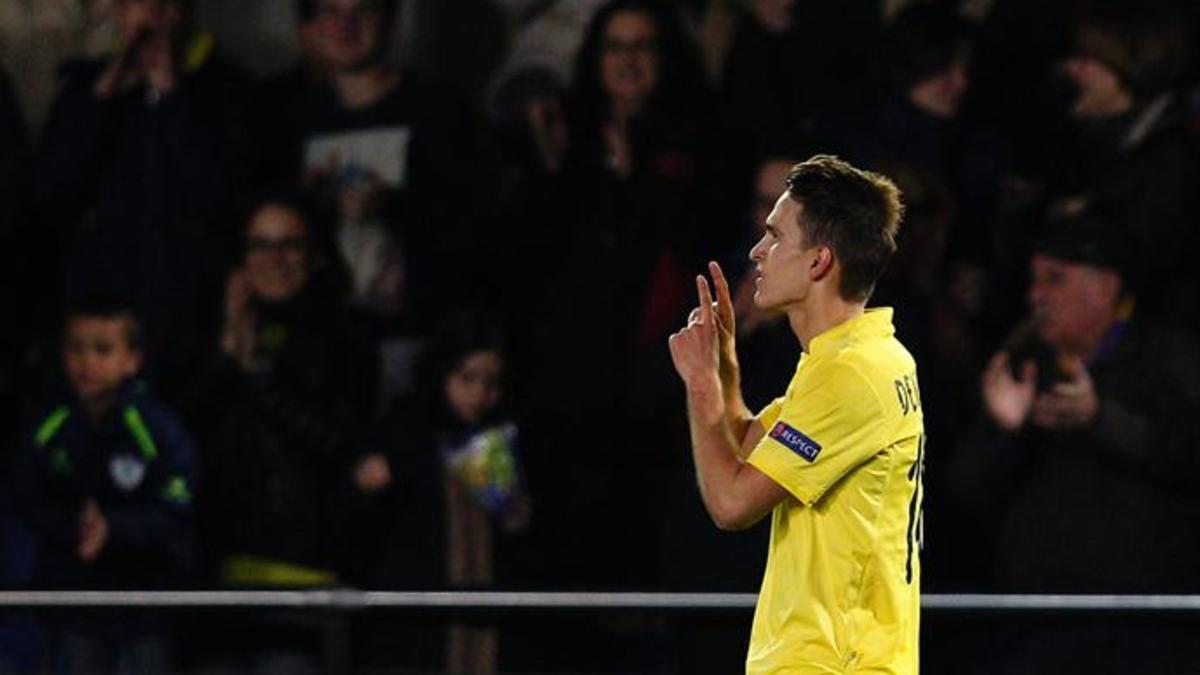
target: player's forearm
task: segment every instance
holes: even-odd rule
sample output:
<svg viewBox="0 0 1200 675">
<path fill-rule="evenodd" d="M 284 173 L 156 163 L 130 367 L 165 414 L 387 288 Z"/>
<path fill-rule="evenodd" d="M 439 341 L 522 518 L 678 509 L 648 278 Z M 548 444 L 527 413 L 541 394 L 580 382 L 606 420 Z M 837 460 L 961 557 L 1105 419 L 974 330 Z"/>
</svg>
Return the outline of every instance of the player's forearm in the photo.
<svg viewBox="0 0 1200 675">
<path fill-rule="evenodd" d="M 725 424 L 733 441 L 733 454 L 740 461 L 745 461 L 752 446 L 747 448 L 739 441 L 746 438 L 755 419 L 753 414 L 740 399 L 735 403 L 726 402 Z"/>
<path fill-rule="evenodd" d="M 748 429 L 754 418 L 753 414 L 745 404 L 742 392 L 740 376 L 740 368 L 734 347 L 730 345 L 727 352 L 722 354 L 720 362 L 719 374 L 725 413 L 725 419 L 733 438 L 738 439 L 744 438 Z"/>
<path fill-rule="evenodd" d="M 737 444 L 735 434 L 731 429 L 724 401 L 718 387 L 703 386 L 693 387 L 689 386 L 688 391 L 689 421 L 692 449 L 698 484 L 703 502 L 708 512 L 719 525 L 728 520 L 727 515 L 732 509 L 727 503 L 732 496 L 733 483 L 742 464 L 737 455 Z"/>
<path fill-rule="evenodd" d="M 731 439 L 731 452 L 740 459 L 745 459 L 741 456 L 739 439 L 745 438 L 755 418 L 744 402 L 739 383 L 735 378 L 732 382 L 727 378 L 723 363 L 721 372 L 717 381 L 687 386 L 690 419 L 695 422 L 699 413 L 701 422 L 715 425 L 718 420 L 722 422 L 728 435 Z"/>
</svg>

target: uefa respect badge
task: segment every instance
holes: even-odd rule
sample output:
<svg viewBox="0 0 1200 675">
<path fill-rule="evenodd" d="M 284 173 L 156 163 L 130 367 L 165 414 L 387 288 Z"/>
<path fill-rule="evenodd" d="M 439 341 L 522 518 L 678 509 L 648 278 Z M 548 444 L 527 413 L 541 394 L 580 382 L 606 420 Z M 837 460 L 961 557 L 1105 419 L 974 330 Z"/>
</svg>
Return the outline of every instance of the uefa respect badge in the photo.
<svg viewBox="0 0 1200 675">
<path fill-rule="evenodd" d="M 821 445 L 798 430 L 779 420 L 771 431 L 769 436 L 784 445 L 810 463 L 814 462 L 822 449 Z"/>
</svg>

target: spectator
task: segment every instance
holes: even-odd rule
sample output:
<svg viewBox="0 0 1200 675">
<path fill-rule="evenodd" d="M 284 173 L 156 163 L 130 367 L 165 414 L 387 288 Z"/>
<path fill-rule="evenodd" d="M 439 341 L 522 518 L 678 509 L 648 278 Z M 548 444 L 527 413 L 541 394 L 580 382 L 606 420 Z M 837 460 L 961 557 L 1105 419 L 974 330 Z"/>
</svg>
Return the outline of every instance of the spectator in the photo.
<svg viewBox="0 0 1200 675">
<path fill-rule="evenodd" d="M 280 179 L 304 184 L 317 198 L 322 208 L 336 214 L 335 239 L 351 278 L 353 302 L 375 318 L 380 333 L 386 336 L 385 377 L 391 389 L 404 389 L 413 352 L 411 340 L 425 336 L 444 306 L 458 302 L 474 286 L 470 275 L 444 275 L 445 265 L 477 256 L 486 208 L 488 189 L 474 190 L 468 200 L 461 193 L 462 176 L 478 176 L 482 170 L 475 125 L 468 110 L 409 72 L 388 62 L 398 0 L 300 0 L 298 5 L 310 61 L 320 63 L 326 77 L 321 85 L 299 93 L 278 121 L 278 130 L 287 135 L 273 143 L 287 149 L 274 172 Z M 480 267 L 469 263 L 459 268 L 473 272 Z"/>
<path fill-rule="evenodd" d="M 887 280 L 872 300 L 875 305 L 897 307 L 897 330 L 920 364 L 935 361 L 931 340 L 934 333 L 934 305 L 940 286 L 951 222 L 960 206 L 959 180 L 965 161 L 976 158 L 961 157 L 967 134 L 959 119 L 959 108 L 967 89 L 970 46 L 966 25 L 946 5 L 922 2 L 905 7 L 888 28 L 881 64 L 890 76 L 890 95 L 852 119 L 837 132 L 835 145 L 851 162 L 860 162 L 893 178 L 905 195 L 906 213 L 896 255 L 886 273 Z M 961 225 L 980 227 L 966 216 Z M 983 273 L 972 276 L 977 284 Z"/>
<path fill-rule="evenodd" d="M 504 176 L 505 183 L 515 194 L 502 194 L 502 204 L 524 207 L 526 217 L 530 200 L 546 202 L 544 173 L 555 174 L 560 172 L 569 141 L 564 105 L 565 93 L 572 83 L 571 67 L 593 16 L 608 0 L 576 0 L 572 2 L 556 1 L 527 6 L 524 2 L 501 2 L 512 15 L 522 15 L 506 60 L 490 88 L 488 107 L 496 128 L 492 129 L 492 136 L 508 163 L 506 167 L 513 176 Z M 518 251 L 523 243 L 514 243 Z M 528 173 L 538 177 L 530 180 Z"/>
<path fill-rule="evenodd" d="M 1082 211 L 1053 222 L 1037 243 L 1032 260 L 1031 319 L 990 362 L 980 385 L 985 416 L 958 450 L 953 469 L 958 499 L 976 509 L 976 530 L 989 539 L 995 552 L 978 560 L 995 559 L 1001 590 L 1011 592 L 1102 593 L 1194 593 L 1200 550 L 1191 534 L 1200 524 L 1200 504 L 1195 495 L 1197 432 L 1191 418 L 1200 406 L 1200 352 L 1193 341 L 1134 310 L 1121 270 L 1128 251 L 1116 229 L 1095 211 Z M 1054 673 L 1080 669 L 1091 672 L 1173 673 L 1195 661 L 1194 641 L 1163 626 L 1150 631 L 1105 626 L 1089 637 L 1089 628 L 1045 631 L 1038 627 L 1018 640 L 1001 640 L 1015 673 Z"/>
<path fill-rule="evenodd" d="M 345 307 L 319 243 L 299 200 L 280 194 L 260 199 L 247 221 L 244 258 L 228 277 L 219 352 L 196 394 L 198 428 L 209 432 L 206 455 L 213 491 L 222 498 L 206 502 L 206 508 L 219 510 L 220 540 L 212 542 L 224 554 L 260 556 L 321 570 L 323 579 L 335 577 L 337 544 L 328 537 L 337 523 L 329 502 L 340 483 L 347 483 L 357 445 L 353 434 L 374 410 L 374 351 L 366 328 L 354 312 Z M 247 567 L 225 560 L 226 581 L 238 583 Z M 270 578 L 255 578 L 245 582 L 270 585 Z"/>
<path fill-rule="evenodd" d="M 34 584 L 49 589 L 145 589 L 177 587 L 188 578 L 194 558 L 191 520 L 194 465 L 192 438 L 173 413 L 163 406 L 137 378 L 142 363 L 140 323 L 129 306 L 101 299 L 78 304 L 67 312 L 61 359 L 67 382 L 55 395 L 25 439 L 14 481 L 22 511 L 39 542 Z M 79 619 L 63 620 L 54 637 L 55 672 L 165 672 L 170 665 L 170 643 L 160 622 L 133 614 L 102 622 Z"/>
<path fill-rule="evenodd" d="M 338 288 L 331 282 L 326 256 L 300 202 L 285 195 L 271 195 L 257 201 L 246 222 L 244 259 L 229 275 L 218 352 L 203 375 L 194 395 L 193 414 L 203 439 L 207 490 L 199 496 L 203 540 L 222 585 L 254 588 L 315 587 L 336 584 L 354 564 L 345 545 L 356 523 L 351 469 L 362 449 L 358 435 L 374 410 L 377 391 L 375 345 L 363 320 L 346 307 Z M 305 626 L 291 627 L 268 622 L 254 627 L 263 635 L 255 651 L 262 662 L 315 668 L 311 637 L 306 637 Z"/>
<path fill-rule="evenodd" d="M 395 520 L 387 536 L 375 584 L 387 588 L 409 589 L 416 587 L 483 590 L 491 587 L 504 575 L 504 560 L 497 560 L 503 535 L 524 529 L 530 517 L 530 501 L 525 492 L 523 469 L 515 450 L 519 432 L 506 403 L 506 340 L 495 321 L 481 314 L 462 312 L 449 318 L 424 357 L 417 397 L 392 415 L 386 453 L 368 456 L 355 473 L 361 485 L 385 486 Z M 498 648 L 496 629 L 486 625 L 452 624 L 446 636 L 445 667 L 447 672 L 496 673 Z"/>
<path fill-rule="evenodd" d="M 569 143 L 560 173 L 543 187 L 555 200 L 541 217 L 526 219 L 522 242 L 558 241 L 561 253 L 548 262 L 528 245 L 511 269 L 534 274 L 526 285 L 540 296 L 541 309 L 531 327 L 531 352 L 537 355 L 530 405 L 548 444 L 547 459 L 567 459 L 551 449 L 569 437 L 579 448 L 560 476 L 581 472 L 579 478 L 555 481 L 571 488 L 561 498 L 579 502 L 578 512 L 606 520 L 615 516 L 611 509 L 597 510 L 613 480 L 628 481 L 631 474 L 658 486 L 679 456 L 665 451 L 677 429 L 660 424 L 660 411 L 680 395 L 662 341 L 688 309 L 691 275 L 708 222 L 701 187 L 705 169 L 701 144 L 707 120 L 702 76 L 692 49 L 673 20 L 658 4 L 636 0 L 618 0 L 605 5 L 594 18 L 577 59 L 575 85 L 567 100 Z M 565 555 L 596 565 L 595 573 L 636 577 L 657 568 L 658 524 L 638 515 L 652 509 L 623 500 L 638 528 L 621 533 L 624 565 L 612 565 L 596 552 L 561 549 Z M 665 450 L 649 457 L 610 452 L 628 434 L 645 427 L 648 447 Z M 561 522 L 563 539 L 606 549 L 607 544 L 570 536 L 580 523 L 575 518 Z M 578 402 L 567 411 L 543 392 L 571 392 Z M 631 486 L 628 494 L 651 494 L 637 490 Z M 591 429 L 581 438 L 577 429 Z M 609 420 L 597 427 L 595 418 Z"/>
<path fill-rule="evenodd" d="M 1049 197 L 1053 208 L 1088 198 L 1110 213 L 1129 231 L 1136 254 L 1127 280 L 1139 295 L 1139 311 L 1197 329 L 1198 285 L 1200 279 L 1187 254 L 1197 243 L 1196 213 L 1200 205 L 1200 162 L 1186 126 L 1184 108 L 1179 92 L 1193 65 L 1186 15 L 1164 2 L 1131 4 L 1098 1 L 1076 25 L 1075 48 L 1063 67 L 1076 95 L 1070 105 L 1076 132 L 1049 176 Z"/>
<path fill-rule="evenodd" d="M 37 162 L 36 200 L 44 216 L 68 232 L 68 294 L 99 291 L 130 298 L 145 323 L 147 370 L 168 399 L 179 393 L 198 353 L 202 306 L 217 284 L 215 262 L 221 259 L 228 242 L 221 228 L 239 188 L 245 184 L 245 124 L 239 75 L 213 58 L 212 37 L 191 30 L 189 0 L 115 0 L 113 7 L 123 47 L 104 61 L 80 61 L 65 67 L 63 86 L 43 138 Z"/>
<path fill-rule="evenodd" d="M 1011 169 L 1011 151 L 997 134 L 975 122 L 962 108 L 969 89 L 973 42 L 972 28 L 945 2 L 916 2 L 904 8 L 887 28 L 881 67 L 890 79 L 889 94 L 867 111 L 851 118 L 835 132 L 835 146 L 850 158 L 889 174 L 903 190 L 906 198 L 906 222 L 896 256 L 888 270 L 889 283 L 880 286 L 889 294 L 873 301 L 903 309 L 897 328 L 918 358 L 925 353 L 927 362 L 948 360 L 971 365 L 973 335 L 969 329 L 978 321 L 986 298 L 996 308 L 985 282 L 992 271 L 1001 183 Z M 926 389 L 935 383 L 926 377 Z"/>
<path fill-rule="evenodd" d="M 654 5 L 636 0 L 615 0 L 602 7 L 594 16 L 576 59 L 569 109 L 572 136 L 571 153 L 575 162 L 588 170 L 603 169 L 624 180 L 638 173 L 655 173 L 667 179 L 696 177 L 696 147 L 705 120 L 693 106 L 705 102 L 705 86 L 696 51 L 672 15 Z"/>
</svg>

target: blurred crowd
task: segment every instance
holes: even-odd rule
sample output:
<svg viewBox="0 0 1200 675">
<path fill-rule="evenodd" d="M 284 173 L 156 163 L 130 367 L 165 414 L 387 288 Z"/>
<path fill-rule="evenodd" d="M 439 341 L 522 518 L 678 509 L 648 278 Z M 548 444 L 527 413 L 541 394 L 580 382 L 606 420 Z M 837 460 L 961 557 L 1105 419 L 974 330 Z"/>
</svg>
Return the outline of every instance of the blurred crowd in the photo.
<svg viewBox="0 0 1200 675">
<path fill-rule="evenodd" d="M 1200 269 L 1188 254 L 1200 241 L 1200 81 L 1192 48 L 1200 7 L 1186 0 L 969 0 L 603 0 L 4 0 L 0 23 L 0 304 L 9 328 L 0 333 L 0 585 L 10 589 L 244 588 L 757 590 L 766 532 L 716 533 L 695 492 L 682 395 L 665 343 L 693 306 L 693 275 L 717 259 L 734 285 L 747 403 L 762 407 L 788 383 L 801 347 L 782 318 L 755 309 L 749 252 L 793 162 L 826 152 L 889 175 L 903 190 L 907 211 L 896 256 L 870 304 L 894 306 L 898 335 L 917 358 L 929 436 L 924 557 L 926 591 L 1193 592 L 1200 590 L 1200 427 Z M 0 673 L 51 662 L 63 672 L 156 672 L 181 659 L 172 622 L 125 615 L 0 621 Z M 466 620 L 444 629 L 399 623 L 365 637 L 364 658 L 472 673 L 496 672 L 502 650 L 495 626 Z M 206 672 L 314 672 L 313 625 L 270 615 L 207 628 Z M 699 640 L 679 672 L 701 672 L 723 657 L 737 668 L 744 646 Z M 1036 635 L 1013 672 L 1029 673 L 1061 651 L 1061 640 Z M 609 622 L 613 635 L 662 637 L 655 624 Z"/>
</svg>

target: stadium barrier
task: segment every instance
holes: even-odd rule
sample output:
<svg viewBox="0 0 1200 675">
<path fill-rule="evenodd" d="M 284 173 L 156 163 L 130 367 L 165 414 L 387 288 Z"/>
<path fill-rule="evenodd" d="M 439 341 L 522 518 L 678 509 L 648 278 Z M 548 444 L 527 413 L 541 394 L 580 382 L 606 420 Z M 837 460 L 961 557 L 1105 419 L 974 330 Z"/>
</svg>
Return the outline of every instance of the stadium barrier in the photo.
<svg viewBox="0 0 1200 675">
<path fill-rule="evenodd" d="M 368 612 L 434 612 L 443 622 L 457 615 L 508 615 L 512 618 L 550 616 L 556 624 L 562 620 L 586 621 L 602 615 L 674 616 L 685 622 L 691 617 L 731 617 L 748 623 L 757 595 L 750 593 L 574 592 L 401 592 L 333 588 L 318 590 L 247 591 L 243 590 L 145 591 L 0 591 L 0 620 L 7 613 L 30 611 L 54 613 L 86 608 L 90 611 L 117 611 L 137 608 L 167 612 L 183 610 L 260 613 L 297 612 L 315 619 L 322 671 L 327 675 L 350 675 L 354 660 L 353 616 Z M 926 619 L 954 626 L 956 631 L 977 622 L 1049 620 L 1109 622 L 1121 615 L 1124 621 L 1186 622 L 1192 631 L 1200 614 L 1200 595 L 1054 595 L 924 594 L 921 602 Z M 945 639 L 958 642 L 961 633 L 949 632 Z M 931 667 L 929 672 L 945 672 L 945 663 Z M 978 624 L 980 630 L 989 631 L 994 624 Z M 741 635 L 746 627 L 738 626 L 735 631 Z M 739 641 L 733 650 L 743 647 Z"/>
<path fill-rule="evenodd" d="M 64 607 L 165 608 L 205 607 L 210 608 L 316 608 L 345 611 L 374 608 L 492 610 L 594 611 L 600 609 L 624 609 L 644 611 L 730 610 L 753 609 L 757 595 L 744 593 L 543 592 L 408 592 L 332 589 L 296 591 L 0 591 L 0 608 Z M 1191 612 L 1200 611 L 1200 595 L 1074 595 L 926 594 L 922 596 L 922 608 L 931 611 L 954 610 L 989 611 L 1054 611 Z"/>
</svg>

